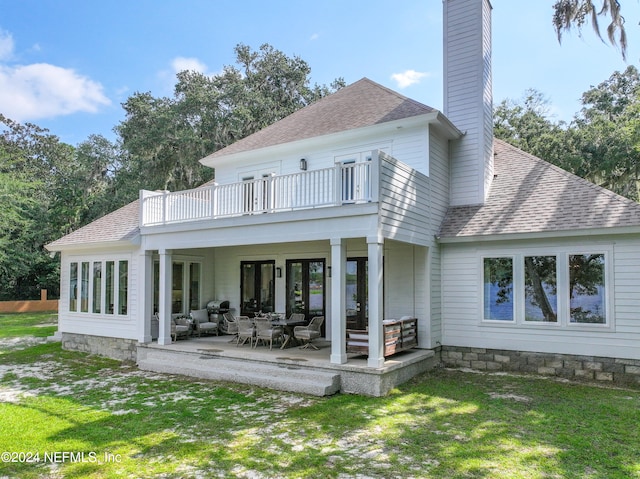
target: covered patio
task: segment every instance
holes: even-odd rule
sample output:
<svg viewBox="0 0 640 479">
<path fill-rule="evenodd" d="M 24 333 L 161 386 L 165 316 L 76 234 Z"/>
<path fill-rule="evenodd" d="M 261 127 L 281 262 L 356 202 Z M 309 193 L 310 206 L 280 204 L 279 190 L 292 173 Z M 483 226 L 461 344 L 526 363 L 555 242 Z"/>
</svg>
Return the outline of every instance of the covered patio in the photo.
<svg viewBox="0 0 640 479">
<path fill-rule="evenodd" d="M 263 344 L 253 348 L 247 344 L 238 347 L 229 335 L 183 339 L 166 345 L 156 343 L 140 344 L 137 352 L 138 364 L 141 369 L 150 371 L 185 375 L 206 379 L 234 382 L 320 396 L 332 395 L 338 392 L 360 394 L 371 396 L 384 396 L 393 388 L 414 376 L 435 367 L 436 359 L 434 350 L 412 349 L 386 358 L 380 367 L 370 368 L 366 356 L 349 354 L 348 362 L 339 365 L 331 361 L 331 345 L 329 340 L 319 340 L 315 343 L 319 349 L 300 349 L 296 347 L 281 349 L 275 347 L 271 350 Z"/>
<path fill-rule="evenodd" d="M 429 177 L 375 149 L 365 155 L 368 160 L 354 165 L 338 163 L 327 171 L 266 176 L 233 184 L 229 197 L 221 184 L 196 191 L 175 193 L 142 193 L 140 204 L 140 243 L 138 287 L 140 325 L 138 358 L 142 368 L 258 384 L 266 377 L 281 390 L 299 387 L 285 383 L 309 384 L 307 391 L 319 380 L 300 376 L 294 382 L 289 376 L 294 367 L 298 376 L 311 369 L 315 375 L 329 374 L 325 395 L 340 391 L 379 395 L 427 368 L 423 363 L 433 356 L 431 266 L 439 260 L 432 235 L 423 230 L 424 223 L 432 224 Z M 172 315 L 202 308 L 211 300 L 229 300 L 235 316 L 253 317 L 254 313 L 275 313 L 288 317 L 293 313 L 303 313 L 308 321 L 315 316 L 325 317 L 322 333 L 323 347 L 318 351 L 277 350 L 272 352 L 236 347 L 214 338 L 173 343 L 171 335 Z M 417 349 L 390 357 L 385 353 L 384 320 L 416 317 Z M 347 329 L 367 332 L 366 350 L 358 357 L 347 351 Z M 157 313 L 160 322 L 157 340 L 150 335 L 150 318 Z M 325 191 L 324 183 L 332 185 L 330 199 L 319 198 L 314 192 Z M 281 195 L 292 184 L 297 185 L 296 194 Z M 256 375 L 246 367 L 268 371 Z M 228 211 L 221 207 L 234 204 L 238 207 Z M 214 361 L 220 367 L 203 366 Z M 295 203 L 282 203 L 284 196 Z M 310 196 L 298 195 L 305 190 Z"/>
</svg>

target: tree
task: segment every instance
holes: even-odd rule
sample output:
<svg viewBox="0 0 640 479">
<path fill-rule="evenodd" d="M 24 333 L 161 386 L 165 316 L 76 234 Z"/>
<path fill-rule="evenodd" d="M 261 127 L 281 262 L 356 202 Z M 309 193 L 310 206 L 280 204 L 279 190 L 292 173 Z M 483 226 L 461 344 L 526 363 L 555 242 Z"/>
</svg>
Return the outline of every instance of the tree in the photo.
<svg viewBox="0 0 640 479">
<path fill-rule="evenodd" d="M 48 213 L 53 200 L 51 193 L 54 188 L 56 174 L 68 165 L 72 156 L 73 148 L 59 142 L 58 138 L 39 127 L 29 123 L 22 125 L 0 115 L 0 123 L 6 127 L 0 134 L 0 201 L 3 206 L 0 210 L 0 299 L 24 299 L 39 297 L 40 288 L 48 289 L 56 296 L 58 289 L 58 262 L 51 259 L 43 248 L 44 244 L 58 235 L 60 227 Z"/>
<path fill-rule="evenodd" d="M 110 211 L 112 207 L 114 192 L 113 182 L 119 162 L 119 157 L 114 145 L 101 136 L 92 136 L 76 148 L 61 142 L 47 130 L 30 123 L 22 124 L 0 116 L 0 123 L 5 127 L 0 133 L 0 201 L 3 206 L 0 210 L 0 299 L 27 299 L 39 297 L 40 289 L 47 289 L 53 297 L 58 294 L 59 282 L 59 261 L 49 257 L 44 245 Z"/>
<path fill-rule="evenodd" d="M 598 37 L 602 39 L 598 18 L 601 17 L 609 17 L 610 22 L 607 28 L 607 36 L 610 43 L 614 45 L 619 44 L 623 58 L 626 59 L 627 39 L 624 25 L 625 21 L 621 13 L 621 6 L 618 0 L 601 0 L 601 7 L 598 9 L 592 0 L 558 0 L 554 5 L 553 24 L 560 43 L 561 41 L 563 32 L 568 31 L 575 26 L 580 30 L 584 24 L 590 21 Z"/>
<path fill-rule="evenodd" d="M 59 223 L 60 234 L 66 234 L 98 218 L 111 211 L 118 205 L 118 193 L 115 189 L 115 183 L 116 175 L 120 167 L 120 156 L 117 146 L 101 135 L 90 135 L 88 139 L 78 145 L 74 150 L 71 164 L 57 170 L 54 179 L 51 193 L 52 197 L 50 212 Z"/>
<path fill-rule="evenodd" d="M 212 177 L 212 171 L 201 166 L 198 160 L 286 116 L 342 86 L 345 82 L 338 80 L 329 86 L 309 86 L 310 67 L 298 57 L 290 58 L 266 44 L 261 46 L 259 51 L 253 51 L 242 43 L 235 48 L 237 66 L 226 66 L 220 75 L 209 76 L 193 71 L 183 71 L 178 74 L 173 98 L 155 98 L 149 93 L 136 93 L 123 104 L 127 117 L 116 129 L 122 142 L 124 166 L 119 179 L 126 180 L 126 186 L 120 181 L 121 188 L 129 188 L 131 197 L 141 188 L 177 190 L 195 188 Z"/>
<path fill-rule="evenodd" d="M 623 72 L 615 72 L 609 79 L 590 89 L 582 95 L 582 108 L 570 124 L 556 123 L 549 119 L 546 99 L 537 90 L 528 90 L 520 102 L 504 101 L 494 110 L 494 135 L 525 151 L 548 161 L 590 181 L 636 201 L 640 200 L 640 75 L 635 67 L 630 66 Z"/>
<path fill-rule="evenodd" d="M 567 167 L 573 172 L 615 192 L 636 201 L 640 199 L 639 191 L 640 181 L 640 125 L 637 114 L 640 110 L 640 76 L 635 66 L 629 66 L 623 73 L 616 72 L 607 80 L 585 92 L 582 97 L 583 108 L 573 121 L 568 136 L 568 149 L 572 152 L 567 157 Z"/>
<path fill-rule="evenodd" d="M 528 89 L 519 103 L 508 99 L 503 101 L 494 109 L 494 136 L 507 142 L 525 151 L 555 164 L 563 164 L 565 133 L 562 124 L 556 124 L 548 118 L 549 102 L 542 93 L 534 89 Z"/>
</svg>

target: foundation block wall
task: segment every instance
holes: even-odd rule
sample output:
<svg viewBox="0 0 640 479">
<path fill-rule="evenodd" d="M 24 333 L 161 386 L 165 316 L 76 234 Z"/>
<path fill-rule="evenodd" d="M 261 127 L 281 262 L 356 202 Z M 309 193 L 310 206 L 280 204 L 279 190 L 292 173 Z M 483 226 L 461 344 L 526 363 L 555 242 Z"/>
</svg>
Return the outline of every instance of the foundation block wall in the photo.
<svg viewBox="0 0 640 479">
<path fill-rule="evenodd" d="M 540 353 L 463 347 L 443 346 L 441 352 L 442 363 L 447 367 L 461 367 L 487 371 L 504 371 L 534 373 L 547 376 L 552 376 L 570 379 L 578 379 L 610 383 L 640 385 L 640 360 L 587 356 L 582 356 Z"/>
<path fill-rule="evenodd" d="M 129 339 L 103 337 L 71 333 L 62 333 L 62 345 L 63 349 L 79 351 L 102 356 L 124 361 L 136 361 L 138 341 Z"/>
</svg>

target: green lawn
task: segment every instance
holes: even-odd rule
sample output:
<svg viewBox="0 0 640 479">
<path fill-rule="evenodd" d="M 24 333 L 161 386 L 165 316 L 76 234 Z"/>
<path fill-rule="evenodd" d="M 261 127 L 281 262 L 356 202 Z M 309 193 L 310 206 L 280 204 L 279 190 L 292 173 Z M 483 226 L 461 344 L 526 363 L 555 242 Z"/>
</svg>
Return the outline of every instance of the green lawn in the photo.
<svg viewBox="0 0 640 479">
<path fill-rule="evenodd" d="M 207 477 L 395 478 L 640 478 L 640 390 L 607 388 L 534 377 L 441 370 L 426 374 L 380 398 L 339 395 L 323 399 L 296 394 L 137 371 L 133 365 L 61 350 L 58 343 L 46 343 L 22 348 L 8 346 L 0 351 L 0 451 L 13 452 L 13 462 L 0 462 L 0 477 L 32 478 Z M 0 315 L 0 331 L 9 330 L 31 335 L 48 316 Z M 19 462 L 37 452 L 40 463 Z"/>
<path fill-rule="evenodd" d="M 57 330 L 57 314 L 53 313 L 19 313 L 15 314 L 0 314 L 0 339 L 6 338 L 29 337 L 27 336 L 40 337 L 45 337 L 50 336 Z"/>
</svg>

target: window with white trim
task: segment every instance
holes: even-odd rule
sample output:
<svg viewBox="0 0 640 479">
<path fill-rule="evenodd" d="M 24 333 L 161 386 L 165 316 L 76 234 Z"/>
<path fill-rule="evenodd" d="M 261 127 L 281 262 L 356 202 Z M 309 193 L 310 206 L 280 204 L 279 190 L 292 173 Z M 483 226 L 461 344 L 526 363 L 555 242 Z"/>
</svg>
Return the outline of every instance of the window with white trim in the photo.
<svg viewBox="0 0 640 479">
<path fill-rule="evenodd" d="M 484 322 L 558 326 L 563 327 L 586 326 L 611 326 L 608 316 L 607 270 L 608 252 L 602 251 L 577 253 L 571 252 L 556 254 L 516 254 L 509 256 L 487 256 L 482 258 L 482 280 L 483 286 L 482 309 Z"/>
<path fill-rule="evenodd" d="M 484 320 L 514 321 L 513 281 L 514 277 L 513 270 L 513 257 L 496 257 L 494 258 L 484 258 L 483 265 L 484 279 L 483 283 L 484 289 L 483 300 L 484 308 Z"/>
<path fill-rule="evenodd" d="M 557 261 L 556 256 L 524 256 L 524 287 L 525 303 L 524 320 L 528 322 L 541 322 L 556 323 L 558 319 L 557 298 Z"/>
<path fill-rule="evenodd" d="M 74 261 L 69 263 L 69 311 L 97 315 L 103 315 L 126 316 L 128 312 L 129 268 L 129 260 L 122 259 L 117 261 L 109 260 L 87 261 Z"/>
<path fill-rule="evenodd" d="M 605 293 L 605 255 L 601 253 L 594 254 L 585 254 L 569 255 L 569 298 L 570 314 L 569 319 L 571 323 L 594 324 L 607 324 Z"/>
<path fill-rule="evenodd" d="M 197 261 L 178 258 L 172 261 L 172 282 L 171 289 L 172 303 L 171 312 L 174 314 L 188 314 L 190 310 L 200 309 L 201 305 L 202 275 L 202 263 L 199 259 Z M 160 296 L 160 265 L 158 260 L 155 260 L 153 267 L 153 297 L 154 311 L 159 312 Z"/>
</svg>

